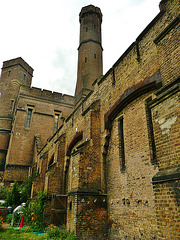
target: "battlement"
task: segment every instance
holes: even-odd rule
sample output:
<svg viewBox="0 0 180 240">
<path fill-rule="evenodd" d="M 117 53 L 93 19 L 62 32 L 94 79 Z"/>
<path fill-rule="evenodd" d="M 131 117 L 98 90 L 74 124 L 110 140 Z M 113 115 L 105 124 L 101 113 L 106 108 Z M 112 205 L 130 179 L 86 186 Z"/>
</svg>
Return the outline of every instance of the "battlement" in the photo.
<svg viewBox="0 0 180 240">
<path fill-rule="evenodd" d="M 75 97 L 73 96 L 60 93 L 51 91 L 49 90 L 33 87 L 29 87 L 31 88 L 25 86 L 21 86 L 20 93 L 20 95 L 26 95 L 30 96 L 35 97 L 46 99 L 53 101 L 67 102 L 68 103 L 74 105 L 75 99 Z"/>
<path fill-rule="evenodd" d="M 99 17 L 101 22 L 102 22 L 102 14 L 100 8 L 96 7 L 92 5 L 90 5 L 83 7 L 81 10 L 81 11 L 79 15 L 79 20 L 81 24 L 81 22 L 83 17 L 89 15 L 95 14 Z"/>
<path fill-rule="evenodd" d="M 2 69 L 8 68 L 11 67 L 18 65 L 19 65 L 27 71 L 28 71 L 28 72 L 32 77 L 34 69 L 30 66 L 20 57 L 6 61 L 3 62 L 3 66 Z"/>
</svg>

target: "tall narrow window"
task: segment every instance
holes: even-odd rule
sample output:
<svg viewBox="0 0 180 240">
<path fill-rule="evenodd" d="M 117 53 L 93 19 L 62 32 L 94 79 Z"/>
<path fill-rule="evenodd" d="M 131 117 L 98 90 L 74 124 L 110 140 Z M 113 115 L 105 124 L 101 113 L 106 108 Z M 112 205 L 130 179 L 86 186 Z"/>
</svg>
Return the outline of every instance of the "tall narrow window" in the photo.
<svg viewBox="0 0 180 240">
<path fill-rule="evenodd" d="M 148 104 L 152 99 L 152 97 L 148 97 L 150 98 L 146 99 L 145 105 L 146 113 L 147 122 L 148 130 L 149 144 L 150 148 L 150 152 L 151 160 L 152 164 L 156 164 L 158 163 L 157 160 L 156 151 L 156 147 L 154 137 L 153 125 L 152 120 L 151 109 L 150 109 Z"/>
<path fill-rule="evenodd" d="M 8 73 L 8 77 L 10 77 L 11 71 L 9 69 Z"/>
<path fill-rule="evenodd" d="M 56 132 L 58 128 L 59 116 L 59 114 L 55 114 L 55 119 L 54 128 L 54 132 Z"/>
<path fill-rule="evenodd" d="M 10 112 L 14 111 L 13 110 L 14 100 L 11 100 L 10 105 Z"/>
<path fill-rule="evenodd" d="M 87 61 L 87 57 L 85 57 L 85 64 Z"/>
<path fill-rule="evenodd" d="M 30 124 L 32 113 L 32 109 L 29 108 L 28 111 L 27 115 L 26 128 L 30 128 Z"/>
<path fill-rule="evenodd" d="M 124 139 L 123 124 L 123 117 L 119 118 L 118 122 L 118 126 L 119 142 L 119 149 L 120 163 L 121 171 L 124 171 L 126 167 L 125 164 L 125 154 L 124 143 Z"/>
</svg>

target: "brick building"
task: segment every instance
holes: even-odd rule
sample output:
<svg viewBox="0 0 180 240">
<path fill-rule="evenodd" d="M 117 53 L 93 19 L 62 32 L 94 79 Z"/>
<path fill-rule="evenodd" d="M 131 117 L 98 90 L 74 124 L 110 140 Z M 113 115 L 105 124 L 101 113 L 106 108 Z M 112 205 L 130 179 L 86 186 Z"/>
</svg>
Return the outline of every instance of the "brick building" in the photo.
<svg viewBox="0 0 180 240">
<path fill-rule="evenodd" d="M 149 24 L 105 75 L 102 75 L 102 53 L 101 32 L 102 14 L 100 9 L 91 5 L 83 8 L 80 13 L 80 40 L 78 62 L 78 76 L 75 97 L 63 95 L 30 87 L 33 70 L 20 58 L 4 62 L 0 85 L 1 96 L 0 123 L 0 144 L 2 158 L 6 158 L 6 163 L 4 177 L 5 182 L 10 182 L 15 179 L 22 182 L 23 176 L 28 175 L 29 168 L 36 175 L 32 188 L 32 197 L 36 196 L 37 192 L 42 189 L 46 191 L 48 197 L 46 215 L 55 224 L 66 224 L 67 228 L 75 231 L 78 236 L 90 239 L 153 239 L 180 239 L 180 139 L 179 128 L 180 124 L 179 91 L 179 0 L 162 0 L 159 5 L 161 11 Z"/>
<path fill-rule="evenodd" d="M 0 107 L 0 157 L 2 164 L 6 158 L 6 163 L 4 175 L 4 180 L 6 184 L 13 182 L 15 179 L 20 182 L 24 181 L 29 174 L 32 163 L 34 148 L 34 136 L 40 135 L 41 143 L 43 146 L 51 135 L 52 135 L 63 122 L 64 118 L 71 112 L 74 107 L 74 97 L 32 87 L 31 85 L 33 70 L 21 57 L 4 62 L 3 64 L 0 83 Z"/>
</svg>

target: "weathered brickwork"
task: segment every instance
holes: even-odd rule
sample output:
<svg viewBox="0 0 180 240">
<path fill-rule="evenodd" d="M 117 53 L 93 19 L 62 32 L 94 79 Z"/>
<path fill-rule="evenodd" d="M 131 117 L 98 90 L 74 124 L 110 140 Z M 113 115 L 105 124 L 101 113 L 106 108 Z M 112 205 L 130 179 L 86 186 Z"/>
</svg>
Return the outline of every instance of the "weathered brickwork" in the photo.
<svg viewBox="0 0 180 240">
<path fill-rule="evenodd" d="M 175 180 L 177 181 L 172 181 L 157 183 L 154 184 L 154 189 L 155 197 L 157 222 L 158 230 L 158 238 L 161 239 L 179 239 L 180 237 L 180 224 L 179 226 L 180 213 L 179 208 L 180 210 L 180 184 L 179 180 Z"/>
<path fill-rule="evenodd" d="M 159 172 L 153 177 L 153 184 L 155 197 L 155 201 L 158 231 L 158 235 L 159 239 L 180 239 L 180 229 L 179 225 L 180 213 L 179 209 L 180 203 L 180 189 L 179 185 L 180 167 L 180 135 L 178 130 L 180 127 L 179 94 L 179 85 L 177 80 L 165 86 L 156 93 L 157 97 L 149 103 L 152 113 L 154 133 L 156 147 L 156 151 L 159 168 Z"/>
<path fill-rule="evenodd" d="M 159 170 L 164 170 L 173 168 L 180 167 L 180 147 L 179 143 L 180 137 L 178 130 L 180 126 L 180 121 L 179 102 L 179 98 L 178 94 L 177 94 L 170 97 L 159 104 L 153 107 L 152 112 L 153 120 L 153 124 L 155 135 L 156 149 L 157 153 L 157 157 L 159 165 Z"/>
<path fill-rule="evenodd" d="M 157 171 L 157 169 L 152 166 L 150 156 L 147 131 L 147 125 L 145 107 L 145 100 L 147 95 L 136 100 L 122 111 L 113 122 L 109 144 L 109 150 L 107 156 L 107 173 L 108 177 L 107 182 L 108 200 L 109 220 L 112 227 L 110 230 L 110 236 L 114 236 L 122 238 L 129 238 L 133 236 L 135 239 L 141 237 L 141 239 L 153 239 L 156 235 L 157 228 L 156 227 L 154 199 L 153 194 L 153 188 L 151 182 L 152 178 Z M 122 170 L 121 165 L 122 158 L 118 153 L 119 146 L 118 121 L 123 115 L 124 129 L 125 166 L 125 171 Z"/>
<path fill-rule="evenodd" d="M 41 190 L 47 191 L 48 201 L 45 215 L 55 224 L 66 224 L 68 230 L 74 230 L 77 235 L 85 239 L 180 239 L 179 219 L 180 191 L 179 187 L 180 173 L 180 138 L 179 129 L 180 125 L 179 96 L 179 37 L 178 33 L 179 19 L 179 0 L 161 0 L 160 5 L 160 12 L 136 39 L 105 75 L 101 77 L 101 24 L 102 18 L 100 9 L 91 5 L 83 8 L 80 15 L 81 33 L 78 61 L 78 77 L 75 97 L 60 94 L 27 86 L 21 86 L 15 90 L 15 96 L 19 91 L 19 96 L 16 106 L 16 114 L 9 115 L 9 122 L 5 121 L 3 125 L 11 130 L 11 120 L 14 119 L 12 126 L 13 133 L 8 144 L 0 141 L 4 149 L 9 146 L 6 169 L 4 176 L 9 180 L 12 172 L 7 169 L 23 166 L 27 173 L 30 166 L 32 167 L 32 174 L 36 173 L 32 188 L 32 198 Z M 30 128 L 26 128 L 28 109 L 32 109 Z M 57 112 L 59 116 L 58 130 L 54 133 L 54 119 Z M 19 149 L 15 148 L 15 144 L 19 144 Z M 17 167 L 17 158 L 13 156 L 19 156 Z M 89 39 L 90 32 L 93 38 Z"/>
<path fill-rule="evenodd" d="M 31 198 L 32 198 L 38 194 L 39 192 L 44 190 L 45 186 L 45 172 L 47 168 L 48 155 L 47 150 L 41 157 L 41 165 L 37 165 L 36 163 L 34 167 L 33 165 L 32 171 L 32 175 L 35 176 L 35 181 L 33 183 L 32 187 Z M 39 166 L 37 167 L 35 169 L 35 166 Z"/>
<path fill-rule="evenodd" d="M 106 196 L 101 195 L 101 196 L 96 195 L 92 196 L 84 195 L 86 194 L 82 194 L 78 197 L 77 202 L 77 220 L 76 231 L 77 235 L 83 238 L 94 239 L 103 239 L 107 237 L 107 209 Z"/>
</svg>

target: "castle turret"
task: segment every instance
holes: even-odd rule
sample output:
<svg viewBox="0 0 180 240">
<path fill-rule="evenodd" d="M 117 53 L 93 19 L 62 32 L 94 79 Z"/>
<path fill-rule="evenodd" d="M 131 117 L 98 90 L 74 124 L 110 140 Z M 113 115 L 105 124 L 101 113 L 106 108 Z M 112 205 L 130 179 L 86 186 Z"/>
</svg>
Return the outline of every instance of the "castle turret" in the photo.
<svg viewBox="0 0 180 240">
<path fill-rule="evenodd" d="M 78 70 L 76 88 L 75 94 L 77 103 L 83 96 L 87 95 L 92 88 L 92 84 L 99 76 L 103 74 L 102 53 L 103 50 L 101 42 L 101 32 L 102 14 L 100 8 L 96 7 L 92 5 L 88 5 L 90 6 L 83 7 L 79 15 L 80 27 L 80 42 L 78 50 Z"/>
<path fill-rule="evenodd" d="M 20 57 L 18 58 L 3 62 L 2 73 L 1 72 L 0 85 L 0 171 L 4 170 L 4 165 L 6 160 L 7 150 L 8 152 L 9 140 L 11 135 L 13 120 L 13 116 L 15 112 L 15 108 L 17 101 L 18 96 L 20 87 L 21 85 L 25 85 L 30 87 L 31 85 L 33 73 L 33 69 Z"/>
</svg>

